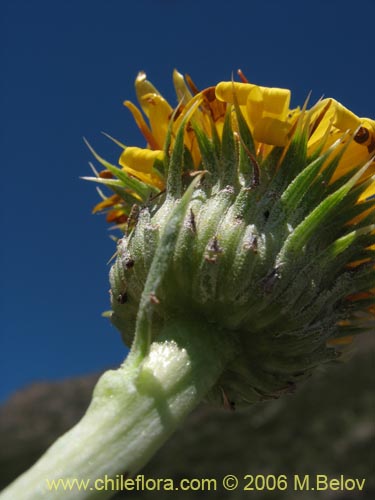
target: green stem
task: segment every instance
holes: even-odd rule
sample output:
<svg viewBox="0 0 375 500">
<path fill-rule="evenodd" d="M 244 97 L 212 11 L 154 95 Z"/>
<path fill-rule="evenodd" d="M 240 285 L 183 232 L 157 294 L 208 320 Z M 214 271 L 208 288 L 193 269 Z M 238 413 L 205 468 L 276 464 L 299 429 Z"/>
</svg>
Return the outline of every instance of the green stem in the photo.
<svg viewBox="0 0 375 500">
<path fill-rule="evenodd" d="M 97 491 L 96 486 L 102 487 L 103 482 L 95 483 L 95 479 L 115 478 L 117 474 L 132 476 L 142 467 L 214 385 L 228 361 L 233 358 L 234 349 L 225 333 L 207 325 L 191 321 L 173 320 L 161 331 L 157 341 L 153 342 L 146 357 L 139 364 L 139 358 L 132 351 L 119 370 L 105 372 L 95 388 L 92 401 L 85 415 L 77 425 L 53 444 L 35 465 L 9 486 L 0 495 L 0 500 L 41 500 L 109 498 L 115 491 Z M 87 491 L 74 487 L 72 491 L 64 490 L 62 486 L 56 491 L 48 489 L 47 480 L 68 479 L 91 480 Z"/>
</svg>

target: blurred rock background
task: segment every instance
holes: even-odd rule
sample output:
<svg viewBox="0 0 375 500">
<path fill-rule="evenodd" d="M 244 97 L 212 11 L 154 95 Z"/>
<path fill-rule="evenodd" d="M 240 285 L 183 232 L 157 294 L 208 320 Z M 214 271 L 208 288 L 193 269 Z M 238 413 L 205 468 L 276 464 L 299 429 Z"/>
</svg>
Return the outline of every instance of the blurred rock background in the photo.
<svg viewBox="0 0 375 500">
<path fill-rule="evenodd" d="M 236 490 L 229 493 L 219 486 L 216 492 L 179 492 L 178 497 L 187 500 L 199 497 L 214 499 L 271 499 L 275 500 L 298 499 L 373 500 L 375 496 L 375 399 L 374 391 L 375 373 L 375 342 L 368 337 L 360 341 L 353 356 L 343 364 L 323 367 L 293 395 L 256 405 L 248 410 L 228 411 L 215 409 L 202 405 L 190 416 L 183 427 L 170 439 L 141 472 L 148 478 L 215 478 L 219 480 L 227 474 L 234 474 L 241 479 L 247 474 L 287 474 L 290 485 L 294 474 L 307 475 L 325 474 L 331 477 L 339 477 L 342 473 L 347 477 L 367 479 L 363 492 L 295 492 L 289 489 L 283 492 L 264 492 Z M 35 384 L 13 395 L 0 409 L 0 489 L 29 467 L 57 437 L 70 428 L 83 414 L 89 403 L 93 387 L 100 374 L 57 382 Z M 116 495 L 115 499 L 136 498 L 147 500 L 177 496 L 174 492 L 135 491 Z"/>
</svg>

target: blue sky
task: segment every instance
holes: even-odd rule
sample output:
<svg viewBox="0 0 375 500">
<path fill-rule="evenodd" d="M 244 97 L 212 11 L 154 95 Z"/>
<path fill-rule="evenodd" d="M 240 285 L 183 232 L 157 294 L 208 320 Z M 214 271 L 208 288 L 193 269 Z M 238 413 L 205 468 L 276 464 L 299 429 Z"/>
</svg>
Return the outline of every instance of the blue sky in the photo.
<svg viewBox="0 0 375 500">
<path fill-rule="evenodd" d="M 189 73 L 200 88 L 231 78 L 231 73 L 241 67 L 251 82 L 293 89 L 293 104 L 301 104 L 311 89 L 315 100 L 322 95 L 335 97 L 359 115 L 375 117 L 373 50 L 373 21 L 375 17 L 375 1 L 365 0 L 357 3 L 347 0 L 317 0 L 313 2 L 264 0 L 211 1 L 147 0 L 67 0 L 60 2 L 45 0 L 3 0 L 0 10 L 1 68 L 1 126 L 0 133 L 2 181 L 0 187 L 2 203 L 1 207 L 0 370 L 0 400 L 32 381 L 60 378 L 102 370 L 120 363 L 126 352 L 117 332 L 100 314 L 108 308 L 108 261 L 115 250 L 103 217 L 91 215 L 91 209 L 98 199 L 94 186 L 78 178 L 90 174 L 88 162 L 92 159 L 82 140 L 84 135 L 103 156 L 115 162 L 119 150 L 99 133 L 104 130 L 127 144 L 142 145 L 143 141 L 129 113 L 121 104 L 124 99 L 135 100 L 133 84 L 137 72 L 142 69 L 172 103 L 176 103 L 170 78 L 174 68 Z"/>
</svg>

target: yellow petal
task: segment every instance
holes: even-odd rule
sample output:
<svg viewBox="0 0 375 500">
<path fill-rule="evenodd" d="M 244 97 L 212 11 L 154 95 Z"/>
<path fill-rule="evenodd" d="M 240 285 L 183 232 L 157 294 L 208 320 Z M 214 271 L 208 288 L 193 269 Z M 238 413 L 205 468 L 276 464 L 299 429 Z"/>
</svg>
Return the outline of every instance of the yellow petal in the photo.
<svg viewBox="0 0 375 500">
<path fill-rule="evenodd" d="M 132 175 L 145 183 L 150 186 L 153 186 L 161 190 L 164 189 L 165 185 L 164 181 L 161 178 L 158 174 L 152 172 L 150 173 L 146 173 L 138 171 L 124 165 L 123 170 Z"/>
<path fill-rule="evenodd" d="M 220 82 L 215 89 L 217 99 L 229 103 L 234 103 L 236 99 L 239 106 L 246 109 L 245 116 L 255 139 L 259 142 L 271 145 L 284 146 L 288 140 L 287 135 L 291 128 L 291 119 L 289 107 L 291 94 L 288 89 L 272 88 L 263 87 L 247 83 L 229 82 Z M 275 119 L 275 123 L 271 122 Z"/>
<path fill-rule="evenodd" d="M 140 71 L 137 76 L 135 82 L 135 87 L 137 98 L 141 106 L 144 113 L 148 116 L 148 106 L 143 107 L 144 105 L 141 99 L 147 94 L 153 94 L 160 95 L 160 92 L 154 87 L 152 83 L 147 80 L 146 73 L 142 71 Z"/>
<path fill-rule="evenodd" d="M 289 110 L 291 93 L 289 89 L 274 88 L 270 88 L 260 87 L 262 93 L 264 106 L 264 110 L 265 116 L 273 116 L 277 117 L 282 120 L 286 119 Z"/>
<path fill-rule="evenodd" d="M 264 117 L 258 121 L 255 125 L 253 133 L 255 139 L 259 142 L 267 144 L 281 147 L 286 145 L 288 141 L 288 135 L 292 127 L 292 125 L 284 121 L 269 117 Z"/>
<path fill-rule="evenodd" d="M 145 121 L 141 113 L 137 107 L 133 103 L 129 101 L 124 101 L 124 105 L 130 110 L 137 125 L 141 131 L 149 145 L 153 149 L 160 149 L 154 137 L 153 136 L 151 131 Z"/>
<path fill-rule="evenodd" d="M 247 83 L 231 82 L 220 82 L 215 88 L 215 93 L 218 100 L 229 103 L 234 104 L 235 97 L 239 105 L 246 105 L 248 95 L 252 88 L 253 88 L 257 85 Z"/>
<path fill-rule="evenodd" d="M 349 130 L 353 132 L 360 126 L 361 122 L 360 118 L 350 111 L 337 101 L 334 101 L 334 106 L 333 108 L 335 112 L 334 116 L 333 125 L 343 132 Z"/>
<path fill-rule="evenodd" d="M 255 125 L 261 120 L 264 114 L 264 105 L 263 94 L 261 88 L 257 86 L 252 86 L 248 94 L 246 103 L 247 117 L 251 129 L 254 129 Z"/>
<path fill-rule="evenodd" d="M 162 149 L 164 144 L 168 128 L 169 121 L 173 111 L 168 102 L 160 95 L 154 93 L 150 93 L 142 96 L 140 100 L 142 107 L 142 109 L 147 110 L 147 116 L 148 114 L 152 134 L 158 146 L 158 149 Z"/>
<path fill-rule="evenodd" d="M 144 149 L 136 147 L 127 147 L 120 156 L 119 163 L 122 167 L 127 167 L 137 171 L 147 173 L 151 173 L 155 160 L 163 160 L 164 156 L 163 151 L 159 150 L 154 150 Z"/>
<path fill-rule="evenodd" d="M 357 143 L 353 140 L 352 140 L 346 150 L 342 157 L 336 170 L 330 182 L 332 182 L 346 174 L 356 167 L 360 167 L 360 166 L 365 164 L 370 158 L 367 147 Z M 374 166 L 370 166 L 364 174 L 364 176 L 360 179 L 358 183 L 361 182 L 370 176 L 374 171 Z"/>
<path fill-rule="evenodd" d="M 175 89 L 178 101 L 184 103 L 182 104 L 186 104 L 193 97 L 186 83 L 182 74 L 181 74 L 175 69 L 173 72 L 173 82 Z"/>
<path fill-rule="evenodd" d="M 229 103 L 233 104 L 236 98 L 239 105 L 246 105 L 249 101 L 258 102 L 263 102 L 263 106 L 266 112 L 281 118 L 285 118 L 289 109 L 291 91 L 287 89 L 263 87 L 248 83 L 230 82 L 220 82 L 215 89 L 217 99 Z"/>
<path fill-rule="evenodd" d="M 116 194 L 111 196 L 100 202 L 93 208 L 92 213 L 96 213 L 110 207 L 114 206 L 120 202 L 121 201 L 121 197 Z"/>
<path fill-rule="evenodd" d="M 332 99 L 323 99 L 311 108 L 308 113 L 308 119 L 311 124 L 311 130 L 308 145 L 308 154 L 312 154 L 315 149 L 325 143 L 331 130 L 335 115 L 335 106 L 336 102 Z M 329 145 L 334 143 L 332 141 Z"/>
<path fill-rule="evenodd" d="M 224 122 L 226 112 L 227 104 L 216 97 L 215 87 L 209 87 L 196 96 L 202 100 L 202 113 L 199 109 L 195 114 L 194 118 L 199 120 L 201 128 L 205 131 L 208 136 L 211 137 L 212 130 L 211 129 L 213 123 L 220 138 L 221 137 L 222 129 Z"/>
</svg>

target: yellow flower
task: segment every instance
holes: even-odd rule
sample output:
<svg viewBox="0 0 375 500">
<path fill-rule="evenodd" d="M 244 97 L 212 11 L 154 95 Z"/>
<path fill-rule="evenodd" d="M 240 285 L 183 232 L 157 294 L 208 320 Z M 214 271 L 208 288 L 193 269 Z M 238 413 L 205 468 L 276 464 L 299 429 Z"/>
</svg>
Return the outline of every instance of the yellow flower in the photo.
<svg viewBox="0 0 375 500">
<path fill-rule="evenodd" d="M 309 375 L 314 366 L 337 359 L 341 350 L 356 334 L 375 329 L 375 120 L 358 116 L 333 98 L 323 99 L 310 107 L 308 100 L 300 107 L 291 107 L 291 92 L 287 89 L 266 87 L 250 83 L 240 71 L 240 82 L 225 81 L 199 91 L 189 76 L 173 73 L 176 103 L 169 103 L 141 71 L 134 82 L 139 106 L 125 100 L 145 140 L 144 147 L 127 147 L 115 140 L 121 149 L 118 167 L 93 154 L 105 168 L 95 180 L 113 190 L 114 194 L 97 205 L 94 210 L 107 212 L 107 219 L 124 233 L 117 247 L 117 258 L 110 275 L 112 320 L 129 346 L 133 341 L 133 327 L 139 320 L 138 310 L 154 311 L 156 324 L 179 314 L 197 317 L 237 338 L 242 351 L 220 380 L 220 387 L 234 400 L 246 403 L 266 397 L 275 397 Z M 151 328 L 145 337 L 137 337 L 145 349 L 154 334 Z"/>
<path fill-rule="evenodd" d="M 183 128 L 184 163 L 183 175 L 194 175 L 195 171 L 206 171 L 207 158 L 201 156 L 208 144 L 214 144 L 218 155 L 224 138 L 226 123 L 230 123 L 234 154 L 240 156 L 245 153 L 254 170 L 253 182 L 258 183 L 261 176 L 273 176 L 280 168 L 288 179 L 285 189 L 299 172 L 290 175 L 287 158 L 298 136 L 304 137 L 306 164 L 316 158 L 323 158 L 320 168 L 315 174 L 317 179 L 321 177 L 328 190 L 350 178 L 359 189 L 358 197 L 351 202 L 360 209 L 353 211 L 353 217 L 344 224 L 355 229 L 364 222 L 374 224 L 375 204 L 372 199 L 375 195 L 375 121 L 369 118 L 360 118 L 332 98 L 321 100 L 308 110 L 307 105 L 295 108 L 290 107 L 291 93 L 288 89 L 270 88 L 252 84 L 239 72 L 242 82 L 226 81 L 199 91 L 188 76 L 184 79 L 180 73 L 174 70 L 173 79 L 177 100 L 177 106 L 171 105 L 147 79 L 144 72 L 139 73 L 134 84 L 140 109 L 129 100 L 123 103 L 130 110 L 146 142 L 146 147 L 123 147 L 119 160 L 120 170 L 110 167 L 99 174 L 103 178 L 102 182 L 115 190 L 116 195 L 106 199 L 95 207 L 95 211 L 109 211 L 106 218 L 125 230 L 124 223 L 130 215 L 132 203 L 143 203 L 167 189 L 168 163 L 173 153 L 179 131 Z M 133 185 L 124 184 L 123 191 L 119 192 L 119 180 L 105 179 L 114 176 L 119 178 L 120 171 L 126 173 L 128 180 L 136 180 L 147 190 L 142 193 Z M 348 296 L 351 301 L 375 300 L 375 287 Z M 356 268 L 371 261 L 369 254 L 375 250 L 375 245 L 371 244 L 364 251 L 364 256 L 349 263 L 349 267 Z M 251 147 L 242 140 L 243 120 L 251 136 Z M 277 158 L 272 173 L 267 172 L 268 158 Z M 370 304 L 366 310 L 375 315 L 375 306 Z M 331 173 L 323 174 L 331 168 Z"/>
</svg>

